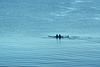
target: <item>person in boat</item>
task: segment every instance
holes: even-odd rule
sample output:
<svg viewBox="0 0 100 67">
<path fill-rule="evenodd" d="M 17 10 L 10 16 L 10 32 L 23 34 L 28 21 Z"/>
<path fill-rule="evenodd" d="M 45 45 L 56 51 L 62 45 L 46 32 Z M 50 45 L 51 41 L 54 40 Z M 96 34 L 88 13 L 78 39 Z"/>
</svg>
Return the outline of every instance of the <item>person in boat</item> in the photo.
<svg viewBox="0 0 100 67">
<path fill-rule="evenodd" d="M 60 37 L 58 35 L 58 34 L 56 34 L 56 38 Z"/>
<path fill-rule="evenodd" d="M 66 37 L 69 38 L 69 35 Z"/>
<path fill-rule="evenodd" d="M 62 37 L 59 33 L 59 38 L 61 38 Z"/>
</svg>

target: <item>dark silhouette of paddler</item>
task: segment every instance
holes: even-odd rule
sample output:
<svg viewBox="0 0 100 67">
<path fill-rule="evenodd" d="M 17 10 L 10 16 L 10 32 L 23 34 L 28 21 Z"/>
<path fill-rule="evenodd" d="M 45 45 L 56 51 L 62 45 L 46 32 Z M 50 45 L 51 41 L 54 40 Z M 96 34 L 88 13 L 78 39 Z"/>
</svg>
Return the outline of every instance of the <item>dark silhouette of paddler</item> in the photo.
<svg viewBox="0 0 100 67">
<path fill-rule="evenodd" d="M 56 38 L 60 37 L 58 35 L 58 34 L 56 34 Z"/>
<path fill-rule="evenodd" d="M 59 33 L 59 38 L 61 38 L 61 35 Z"/>
</svg>

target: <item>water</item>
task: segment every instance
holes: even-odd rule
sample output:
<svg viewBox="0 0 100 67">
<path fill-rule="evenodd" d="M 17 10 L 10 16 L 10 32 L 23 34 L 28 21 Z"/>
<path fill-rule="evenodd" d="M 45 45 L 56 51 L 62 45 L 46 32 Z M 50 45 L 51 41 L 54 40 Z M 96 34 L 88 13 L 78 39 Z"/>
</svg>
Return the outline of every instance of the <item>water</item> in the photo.
<svg viewBox="0 0 100 67">
<path fill-rule="evenodd" d="M 100 40 L 99 33 L 100 23 L 99 25 L 100 17 L 100 8 L 99 1 L 91 0 L 43 0 L 11 0 L 13 1 L 7 0 L 0 0 L 0 67 L 6 66 L 9 67 L 57 67 L 99 67 L 100 65 Z M 69 38 L 64 38 L 60 39 L 50 38 L 47 36 L 53 36 L 57 34 L 60 34 L 65 36 L 69 35 L 71 37 Z"/>
</svg>

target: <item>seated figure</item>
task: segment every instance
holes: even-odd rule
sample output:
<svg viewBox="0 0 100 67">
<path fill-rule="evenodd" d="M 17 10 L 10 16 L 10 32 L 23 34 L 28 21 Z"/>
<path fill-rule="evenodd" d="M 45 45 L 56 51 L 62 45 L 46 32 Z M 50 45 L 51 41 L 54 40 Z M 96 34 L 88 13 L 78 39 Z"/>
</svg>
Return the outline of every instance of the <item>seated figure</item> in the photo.
<svg viewBox="0 0 100 67">
<path fill-rule="evenodd" d="M 62 37 L 59 33 L 59 38 L 61 38 Z"/>
<path fill-rule="evenodd" d="M 58 35 L 58 34 L 56 34 L 56 38 L 60 37 Z"/>
</svg>

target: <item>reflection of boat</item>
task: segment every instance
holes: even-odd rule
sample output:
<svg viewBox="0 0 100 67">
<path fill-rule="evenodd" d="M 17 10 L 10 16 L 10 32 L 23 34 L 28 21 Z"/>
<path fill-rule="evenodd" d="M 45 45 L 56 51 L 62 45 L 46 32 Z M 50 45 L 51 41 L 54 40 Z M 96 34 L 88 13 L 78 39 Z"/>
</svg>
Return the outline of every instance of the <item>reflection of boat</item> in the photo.
<svg viewBox="0 0 100 67">
<path fill-rule="evenodd" d="M 63 36 L 59 37 L 58 35 L 58 37 L 54 36 L 49 36 L 47 37 L 56 38 L 70 38 L 69 35 L 67 36 Z"/>
</svg>

